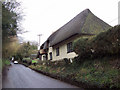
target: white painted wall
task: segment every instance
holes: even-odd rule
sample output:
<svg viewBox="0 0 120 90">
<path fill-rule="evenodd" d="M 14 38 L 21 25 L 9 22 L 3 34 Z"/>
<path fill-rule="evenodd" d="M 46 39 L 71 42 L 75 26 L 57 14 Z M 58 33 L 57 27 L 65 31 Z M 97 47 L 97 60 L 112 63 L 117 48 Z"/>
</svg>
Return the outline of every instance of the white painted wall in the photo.
<svg viewBox="0 0 120 90">
<path fill-rule="evenodd" d="M 49 47 L 48 54 L 48 60 L 50 60 L 50 56 L 49 53 L 52 52 L 53 54 L 53 48 L 51 47 Z"/>
<path fill-rule="evenodd" d="M 73 58 L 78 55 L 75 54 L 75 52 L 67 53 L 67 43 L 66 43 L 60 46 L 59 47 L 59 56 L 56 56 L 56 48 L 53 49 L 53 61 L 58 60 L 60 60 L 66 58 Z"/>
<path fill-rule="evenodd" d="M 82 36 L 74 36 L 75 37 L 72 37 L 58 44 L 53 46 L 54 47 L 49 47 L 48 52 L 48 60 L 50 60 L 50 56 L 49 53 L 52 52 L 52 61 L 61 60 L 65 58 L 73 58 L 77 56 L 78 56 L 75 52 L 67 53 L 67 44 L 71 42 L 75 42 L 73 41 L 77 39 Z M 58 48 L 59 46 L 59 56 L 56 56 L 56 48 Z M 83 36 L 81 37 L 92 37 L 90 36 L 84 36 L 86 35 Z M 44 56 L 46 55 L 42 55 L 42 59 L 43 61 L 43 56 Z"/>
<path fill-rule="evenodd" d="M 65 58 L 73 58 L 78 55 L 74 52 L 68 53 L 67 52 L 67 44 L 74 41 L 77 37 L 74 37 L 70 38 L 54 46 L 49 48 L 48 55 L 48 60 L 50 60 L 50 58 L 49 53 L 52 52 L 52 61 L 61 60 Z M 59 47 L 59 56 L 56 56 L 56 48 Z"/>
<path fill-rule="evenodd" d="M 47 59 L 45 59 L 46 55 L 44 54 L 43 54 L 41 59 L 42 61 Z"/>
</svg>

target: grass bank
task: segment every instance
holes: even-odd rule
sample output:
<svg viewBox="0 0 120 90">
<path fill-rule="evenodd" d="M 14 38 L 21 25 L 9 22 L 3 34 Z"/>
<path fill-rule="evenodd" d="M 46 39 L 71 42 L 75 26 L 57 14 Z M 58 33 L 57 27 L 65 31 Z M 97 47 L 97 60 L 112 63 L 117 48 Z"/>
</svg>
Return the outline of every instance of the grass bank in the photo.
<svg viewBox="0 0 120 90">
<path fill-rule="evenodd" d="M 5 66 L 11 65 L 10 64 L 10 60 L 6 59 L 3 59 L 1 63 L 3 69 Z"/>
<path fill-rule="evenodd" d="M 42 62 L 44 63 L 40 62 L 36 65 L 30 65 L 28 66 L 32 69 L 36 69 L 34 70 L 45 72 L 50 74 L 55 75 L 59 77 L 62 77 L 72 81 L 83 83 L 84 83 L 89 86 L 86 87 L 89 88 L 90 86 L 90 88 L 94 86 L 100 88 L 120 88 L 120 57 L 119 59 L 115 58 L 101 58 L 103 59 L 87 60 L 84 62 L 80 64 L 74 62 L 71 64 L 66 64 L 62 61 L 58 62 L 54 62 L 54 63 L 46 61 Z"/>
</svg>

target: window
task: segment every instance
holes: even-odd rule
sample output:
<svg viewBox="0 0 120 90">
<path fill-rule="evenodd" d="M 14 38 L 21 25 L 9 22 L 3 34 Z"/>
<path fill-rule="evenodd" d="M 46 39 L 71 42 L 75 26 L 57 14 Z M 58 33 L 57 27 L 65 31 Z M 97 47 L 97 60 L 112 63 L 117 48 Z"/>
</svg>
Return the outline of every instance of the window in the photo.
<svg viewBox="0 0 120 90">
<path fill-rule="evenodd" d="M 56 56 L 59 56 L 59 48 L 60 47 L 56 48 Z"/>
<path fill-rule="evenodd" d="M 73 49 L 72 42 L 71 42 L 67 44 L 67 53 L 73 52 Z"/>
<path fill-rule="evenodd" d="M 43 56 L 43 60 L 46 60 L 46 56 Z"/>
<path fill-rule="evenodd" d="M 52 52 L 49 53 L 50 57 L 50 60 L 52 60 Z"/>
</svg>

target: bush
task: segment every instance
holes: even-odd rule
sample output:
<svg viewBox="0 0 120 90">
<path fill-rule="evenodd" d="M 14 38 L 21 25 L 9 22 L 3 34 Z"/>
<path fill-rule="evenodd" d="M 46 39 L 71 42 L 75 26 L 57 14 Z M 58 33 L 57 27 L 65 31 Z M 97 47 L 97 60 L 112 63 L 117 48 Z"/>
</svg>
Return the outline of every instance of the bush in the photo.
<svg viewBox="0 0 120 90">
<path fill-rule="evenodd" d="M 70 62 L 71 61 L 67 58 L 65 58 L 63 59 L 66 65 L 68 65 Z"/>
<path fill-rule="evenodd" d="M 77 40 L 76 40 L 73 45 L 73 48 L 76 53 L 79 54 L 79 55 L 87 50 L 88 43 L 86 42 L 88 42 L 88 38 L 81 38 Z"/>
<path fill-rule="evenodd" d="M 38 60 L 38 64 L 41 65 L 47 65 L 47 66 L 51 65 L 51 61 L 50 60 L 46 60 L 42 61 Z"/>
<path fill-rule="evenodd" d="M 26 64 L 31 65 L 32 63 L 32 61 L 30 60 L 26 62 L 28 63 Z"/>
<path fill-rule="evenodd" d="M 23 63 L 27 63 L 27 61 L 26 60 L 22 60 Z"/>
<path fill-rule="evenodd" d="M 21 54 L 17 53 L 18 54 L 14 55 L 14 59 L 17 60 L 18 60 L 22 61 L 23 57 Z"/>
<path fill-rule="evenodd" d="M 98 56 L 98 55 L 102 57 L 104 56 L 108 56 L 115 55 L 119 53 L 120 53 L 120 35 L 119 37 L 120 31 L 120 25 L 118 26 L 114 26 L 116 27 L 111 28 L 107 31 L 99 34 L 99 35 L 92 39 L 91 43 L 91 47 L 93 48 L 95 52 L 94 51 L 94 55 Z"/>
<path fill-rule="evenodd" d="M 90 39 L 86 38 L 80 38 L 74 42 L 73 47 L 74 50 L 77 55 L 78 53 L 78 57 L 74 59 L 78 59 L 81 60 L 87 58 L 91 59 L 96 58 L 101 58 L 107 56 L 114 56 L 120 54 L 120 34 L 119 36 L 120 32 L 120 25 L 117 26 L 113 27 L 108 30 L 108 31 L 100 33 L 100 34 L 95 37 L 91 39 L 90 37 Z"/>
<path fill-rule="evenodd" d="M 2 67 L 9 65 L 10 65 L 10 60 L 6 59 L 3 59 L 2 62 Z"/>
<path fill-rule="evenodd" d="M 79 60 L 81 57 L 82 59 L 87 58 L 92 56 L 91 48 L 90 43 L 90 38 L 82 37 L 80 38 L 74 42 L 73 47 L 74 50 L 77 55 L 78 53 L 79 58 L 78 56 Z"/>
</svg>

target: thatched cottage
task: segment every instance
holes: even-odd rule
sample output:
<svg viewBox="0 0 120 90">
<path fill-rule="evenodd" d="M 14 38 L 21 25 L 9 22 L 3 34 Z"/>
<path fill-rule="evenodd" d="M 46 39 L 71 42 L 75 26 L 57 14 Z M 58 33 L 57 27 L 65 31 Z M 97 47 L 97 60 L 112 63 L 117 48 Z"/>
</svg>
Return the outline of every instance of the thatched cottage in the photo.
<svg viewBox="0 0 120 90">
<path fill-rule="evenodd" d="M 100 19 L 96 16 L 88 9 L 87 9 L 83 11 L 67 23 L 52 34 L 51 34 L 45 42 L 41 45 L 40 50 L 40 56 L 39 56 L 41 60 L 50 60 L 54 61 L 57 60 L 61 60 L 65 58 L 75 58 L 73 57 L 77 56 L 75 52 L 73 52 L 72 47 L 72 45 L 73 41 L 80 37 L 89 36 L 91 36 L 99 33 L 106 30 L 111 27 L 111 26 L 106 23 L 102 20 Z"/>
</svg>

